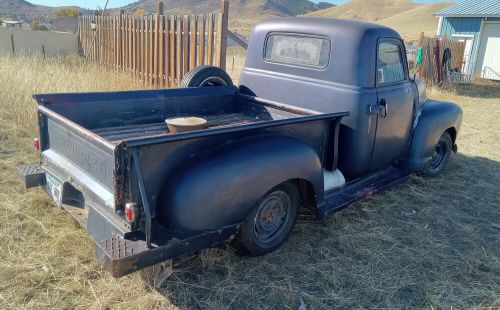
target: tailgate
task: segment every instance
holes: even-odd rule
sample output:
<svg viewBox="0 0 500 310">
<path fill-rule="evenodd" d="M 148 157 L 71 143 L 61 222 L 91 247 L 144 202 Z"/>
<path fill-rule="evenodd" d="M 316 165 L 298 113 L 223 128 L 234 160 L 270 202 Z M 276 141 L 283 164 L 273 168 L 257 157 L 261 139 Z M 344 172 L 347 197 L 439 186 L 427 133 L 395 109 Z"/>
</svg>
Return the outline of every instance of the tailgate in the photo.
<svg viewBox="0 0 500 310">
<path fill-rule="evenodd" d="M 44 162 L 43 169 L 57 178 L 63 183 L 68 182 L 84 194 L 88 194 L 99 202 L 104 204 L 114 209 L 115 204 L 113 196 L 114 186 L 115 146 L 100 139 L 88 130 L 68 120 L 45 107 L 39 106 L 40 116 L 40 133 L 42 157 Z"/>
</svg>

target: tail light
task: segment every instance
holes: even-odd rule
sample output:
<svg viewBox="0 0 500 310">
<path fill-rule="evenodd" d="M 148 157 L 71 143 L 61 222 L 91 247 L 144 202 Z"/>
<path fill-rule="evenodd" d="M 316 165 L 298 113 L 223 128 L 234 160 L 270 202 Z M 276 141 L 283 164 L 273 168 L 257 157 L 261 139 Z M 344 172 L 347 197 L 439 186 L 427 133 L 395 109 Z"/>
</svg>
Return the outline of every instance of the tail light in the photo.
<svg viewBox="0 0 500 310">
<path fill-rule="evenodd" d="M 130 222 L 130 223 L 135 221 L 137 213 L 137 205 L 134 203 L 127 203 L 125 206 L 125 217 L 128 222 Z"/>
<path fill-rule="evenodd" d="M 39 138 L 35 138 L 33 141 L 33 145 L 36 151 L 40 151 L 40 142 Z"/>
</svg>

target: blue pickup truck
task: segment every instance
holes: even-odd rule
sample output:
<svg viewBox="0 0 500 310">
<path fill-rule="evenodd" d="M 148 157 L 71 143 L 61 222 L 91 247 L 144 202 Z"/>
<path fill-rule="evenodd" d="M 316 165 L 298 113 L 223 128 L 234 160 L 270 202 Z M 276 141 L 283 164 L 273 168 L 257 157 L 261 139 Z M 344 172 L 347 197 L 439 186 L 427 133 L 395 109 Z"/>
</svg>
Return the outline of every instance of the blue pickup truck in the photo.
<svg viewBox="0 0 500 310">
<path fill-rule="evenodd" d="M 286 241 L 294 226 L 299 208 L 311 208 L 320 219 L 374 193 L 388 188 L 406 179 L 413 172 L 435 177 L 444 169 L 452 152 L 457 150 L 455 142 L 461 125 L 462 111 L 456 104 L 430 100 L 426 97 L 424 84 L 409 74 L 404 44 L 395 30 L 378 25 L 355 21 L 312 18 L 281 18 L 260 23 L 253 30 L 239 87 L 235 87 L 227 74 L 221 69 L 205 66 L 191 70 L 182 81 L 182 88 L 138 91 L 33 95 L 38 103 L 39 136 L 36 145 L 41 155 L 40 163 L 21 166 L 17 168 L 28 188 L 41 186 L 55 203 L 73 215 L 96 243 L 96 257 L 116 278 L 204 248 L 219 247 L 230 243 L 241 253 L 248 255 L 263 255 L 276 249 Z"/>
</svg>

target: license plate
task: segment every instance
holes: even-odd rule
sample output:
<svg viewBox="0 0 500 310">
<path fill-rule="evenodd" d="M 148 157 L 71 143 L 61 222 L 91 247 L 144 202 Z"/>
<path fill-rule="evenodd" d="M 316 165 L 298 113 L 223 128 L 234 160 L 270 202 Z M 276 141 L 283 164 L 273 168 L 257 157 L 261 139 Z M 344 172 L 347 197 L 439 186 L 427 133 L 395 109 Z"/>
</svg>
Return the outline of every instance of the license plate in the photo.
<svg viewBox="0 0 500 310">
<path fill-rule="evenodd" d="M 61 201 L 62 191 L 62 186 L 61 182 L 54 177 L 48 174 L 46 174 L 47 184 L 47 189 L 50 194 L 52 198 L 57 204 L 58 205 L 60 205 Z"/>
</svg>

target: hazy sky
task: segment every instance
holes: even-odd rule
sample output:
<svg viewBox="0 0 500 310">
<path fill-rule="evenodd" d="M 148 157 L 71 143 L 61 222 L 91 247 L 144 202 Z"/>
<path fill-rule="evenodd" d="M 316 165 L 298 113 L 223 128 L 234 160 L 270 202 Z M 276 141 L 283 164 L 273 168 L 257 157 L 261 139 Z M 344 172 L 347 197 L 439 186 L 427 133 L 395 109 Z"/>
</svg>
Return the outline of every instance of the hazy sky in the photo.
<svg viewBox="0 0 500 310">
<path fill-rule="evenodd" d="M 104 7 L 106 0 L 28 0 L 28 2 L 44 5 L 51 6 L 70 6 L 75 5 L 81 7 L 93 9 L 97 8 L 97 6 Z M 129 3 L 136 2 L 136 0 L 109 0 L 108 8 L 120 7 Z M 336 4 L 346 2 L 346 0 L 311 0 L 317 2 L 328 2 Z M 415 2 L 422 3 L 439 2 L 439 0 L 414 0 Z"/>
</svg>

